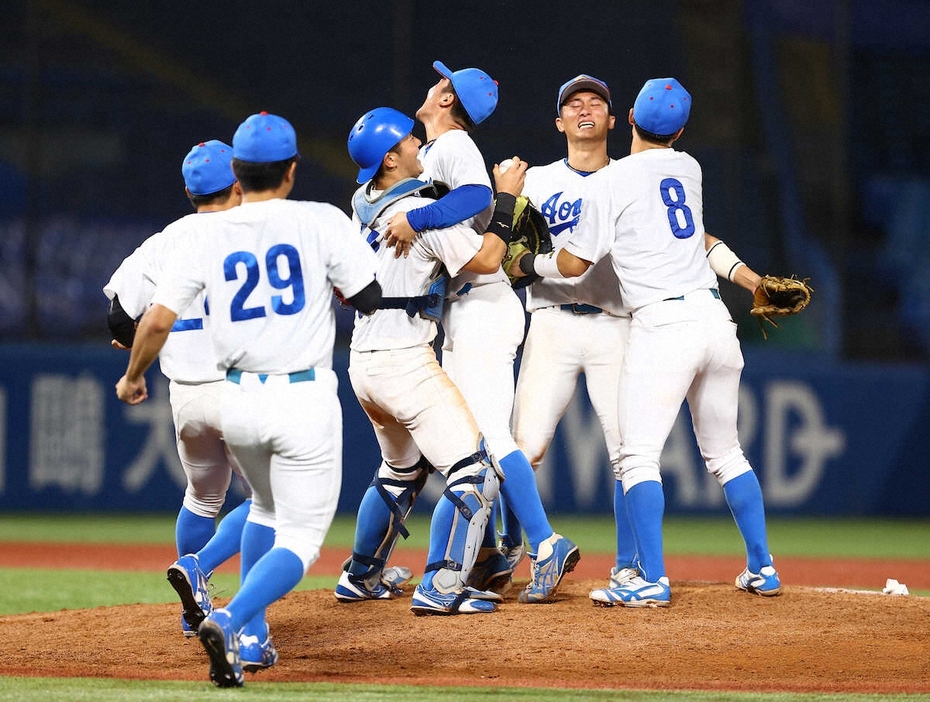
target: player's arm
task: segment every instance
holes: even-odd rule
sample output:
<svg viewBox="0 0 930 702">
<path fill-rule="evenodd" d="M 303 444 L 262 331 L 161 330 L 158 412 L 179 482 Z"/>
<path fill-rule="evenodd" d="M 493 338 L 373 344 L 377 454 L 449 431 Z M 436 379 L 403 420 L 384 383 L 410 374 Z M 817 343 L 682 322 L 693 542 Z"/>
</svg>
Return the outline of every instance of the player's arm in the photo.
<svg viewBox="0 0 930 702">
<path fill-rule="evenodd" d="M 398 212 L 390 220 L 384 234 L 388 246 L 392 246 L 398 241 L 411 242 L 417 233 L 429 229 L 442 229 L 464 221 L 484 211 L 491 203 L 493 193 L 488 186 L 476 184 L 465 184 L 454 189 L 441 198 L 425 206 L 404 212 Z"/>
<path fill-rule="evenodd" d="M 727 279 L 754 294 L 761 280 L 761 276 L 747 265 L 721 240 L 705 232 L 705 247 L 708 262 L 711 268 L 719 277 Z"/>
<path fill-rule="evenodd" d="M 519 258 L 515 259 L 511 266 L 511 274 L 517 277 L 521 277 L 534 274 L 544 277 L 559 279 L 578 277 L 585 273 L 593 263 L 577 256 L 562 248 L 555 252 L 544 254 L 523 253 Z"/>
<path fill-rule="evenodd" d="M 166 340 L 177 317 L 176 313 L 159 304 L 154 304 L 143 316 L 136 333 L 127 370 L 116 386 L 117 395 L 120 400 L 132 405 L 141 403 L 148 397 L 144 373 L 153 363 Z"/>
<path fill-rule="evenodd" d="M 470 272 L 481 274 L 489 274 L 497 271 L 507 251 L 511 238 L 516 199 L 522 192 L 527 164 L 515 156 L 512 164 L 503 174 L 496 163 L 493 171 L 498 192 L 495 198 L 495 209 L 485 234 L 481 249 L 477 253 L 463 268 Z"/>
<path fill-rule="evenodd" d="M 382 290 L 377 280 L 374 280 L 359 292 L 348 298 L 344 298 L 346 302 L 364 315 L 370 315 L 380 307 L 382 300 Z"/>
</svg>

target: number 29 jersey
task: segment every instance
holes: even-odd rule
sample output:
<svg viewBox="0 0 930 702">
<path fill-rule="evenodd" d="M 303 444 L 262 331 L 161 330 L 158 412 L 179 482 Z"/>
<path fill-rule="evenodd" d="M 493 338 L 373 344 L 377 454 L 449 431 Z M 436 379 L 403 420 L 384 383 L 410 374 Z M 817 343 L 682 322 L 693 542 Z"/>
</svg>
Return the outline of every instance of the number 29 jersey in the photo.
<svg viewBox="0 0 930 702">
<path fill-rule="evenodd" d="M 348 216 L 331 204 L 275 199 L 243 204 L 230 210 L 195 219 L 182 220 L 168 227 L 183 226 L 185 244 L 178 246 L 151 301 L 176 312 L 184 310 L 201 289 L 205 290 L 210 319 L 211 343 L 219 368 L 231 368 L 258 373 L 281 374 L 316 368 L 331 369 L 335 331 L 332 288 L 337 286 L 346 297 L 352 297 L 374 280 L 378 262 L 373 252 L 358 235 Z"/>
<path fill-rule="evenodd" d="M 565 246 L 569 252 L 585 260 L 596 262 L 609 253 L 618 277 L 622 299 L 634 311 L 648 304 L 680 296 L 698 289 L 717 289 L 717 280 L 706 259 L 704 238 L 702 176 L 700 164 L 688 154 L 668 148 L 656 148 L 636 153 L 616 161 L 589 177 L 589 187 L 601 189 L 599 196 L 586 199 L 577 231 Z"/>
</svg>

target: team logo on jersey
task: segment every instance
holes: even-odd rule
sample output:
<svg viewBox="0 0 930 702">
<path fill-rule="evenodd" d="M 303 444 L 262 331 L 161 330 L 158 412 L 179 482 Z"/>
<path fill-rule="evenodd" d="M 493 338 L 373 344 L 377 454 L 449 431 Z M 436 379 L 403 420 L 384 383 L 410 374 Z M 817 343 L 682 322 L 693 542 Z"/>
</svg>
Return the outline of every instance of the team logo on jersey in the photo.
<svg viewBox="0 0 930 702">
<path fill-rule="evenodd" d="M 540 212 L 546 217 L 550 233 L 554 237 L 566 230 L 573 231 L 579 220 L 582 204 L 582 197 L 573 202 L 561 200 L 563 192 L 558 192 L 546 200 L 540 208 Z"/>
</svg>

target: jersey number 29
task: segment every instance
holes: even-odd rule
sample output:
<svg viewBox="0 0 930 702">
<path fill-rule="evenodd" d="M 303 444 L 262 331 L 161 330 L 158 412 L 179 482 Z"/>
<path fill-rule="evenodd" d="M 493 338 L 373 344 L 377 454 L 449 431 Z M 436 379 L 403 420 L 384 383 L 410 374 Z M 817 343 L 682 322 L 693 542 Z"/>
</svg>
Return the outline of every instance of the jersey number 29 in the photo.
<svg viewBox="0 0 930 702">
<path fill-rule="evenodd" d="M 291 302 L 284 302 L 284 295 L 273 295 L 270 301 L 272 311 L 277 314 L 291 315 L 300 311 L 305 305 L 304 285 L 298 251 L 292 246 L 285 244 L 279 244 L 270 248 L 264 257 L 265 268 L 270 285 L 277 290 L 285 290 L 291 287 Z M 225 281 L 234 281 L 239 279 L 240 263 L 244 267 L 245 279 L 230 303 L 230 314 L 233 322 L 266 317 L 266 309 L 264 305 L 246 307 L 246 301 L 259 283 L 261 276 L 260 264 L 256 256 L 250 252 L 241 251 L 230 254 L 224 261 Z M 287 266 L 287 273 L 283 278 L 279 266 L 279 260 L 282 256 Z"/>
<path fill-rule="evenodd" d="M 673 178 L 667 178 L 660 181 L 660 193 L 663 201 L 667 208 L 667 214 L 672 233 L 677 239 L 687 239 L 695 233 L 695 228 L 691 210 L 685 203 L 685 190 L 681 182 Z"/>
</svg>

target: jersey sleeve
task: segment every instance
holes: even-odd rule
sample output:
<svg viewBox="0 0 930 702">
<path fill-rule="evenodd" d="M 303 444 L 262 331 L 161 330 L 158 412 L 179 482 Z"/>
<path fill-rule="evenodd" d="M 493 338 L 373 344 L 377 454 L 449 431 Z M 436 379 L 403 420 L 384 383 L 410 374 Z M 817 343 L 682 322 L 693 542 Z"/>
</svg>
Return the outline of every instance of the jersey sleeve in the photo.
<svg viewBox="0 0 930 702">
<path fill-rule="evenodd" d="M 611 205 L 612 193 L 609 178 L 609 167 L 589 177 L 591 182 L 585 184 L 587 188 L 605 188 L 609 190 L 600 197 L 592 197 L 586 198 L 578 220 L 577 228 L 564 245 L 565 250 L 577 257 L 591 263 L 596 263 L 610 253 L 614 229 L 610 214 L 613 210 Z"/>
<path fill-rule="evenodd" d="M 155 277 L 152 270 L 152 245 L 157 233 L 134 250 L 119 266 L 103 289 L 104 293 L 111 301 L 115 295 L 119 297 L 121 307 L 132 319 L 138 319 L 147 309 L 155 289 Z"/>
<path fill-rule="evenodd" d="M 205 279 L 203 271 L 203 262 L 209 258 L 203 238 L 191 235 L 173 239 L 173 245 L 164 252 L 164 264 L 151 299 L 151 304 L 160 304 L 180 316 L 186 311 L 198 294 L 205 286 Z"/>
<path fill-rule="evenodd" d="M 450 276 L 456 276 L 469 261 L 476 255 L 483 245 L 483 237 L 476 236 L 474 231 L 471 227 L 464 225 L 456 225 L 440 230 L 428 230 L 424 232 L 415 240 L 414 245 L 423 245 L 431 255 L 442 262 Z"/>
<path fill-rule="evenodd" d="M 359 235 L 358 228 L 346 214 L 334 206 L 328 205 L 326 209 L 326 218 L 327 246 L 329 255 L 328 270 L 328 277 L 333 286 L 338 288 L 346 298 L 352 297 L 366 287 L 375 279 L 378 266 L 376 255 L 363 237 Z"/>
</svg>

